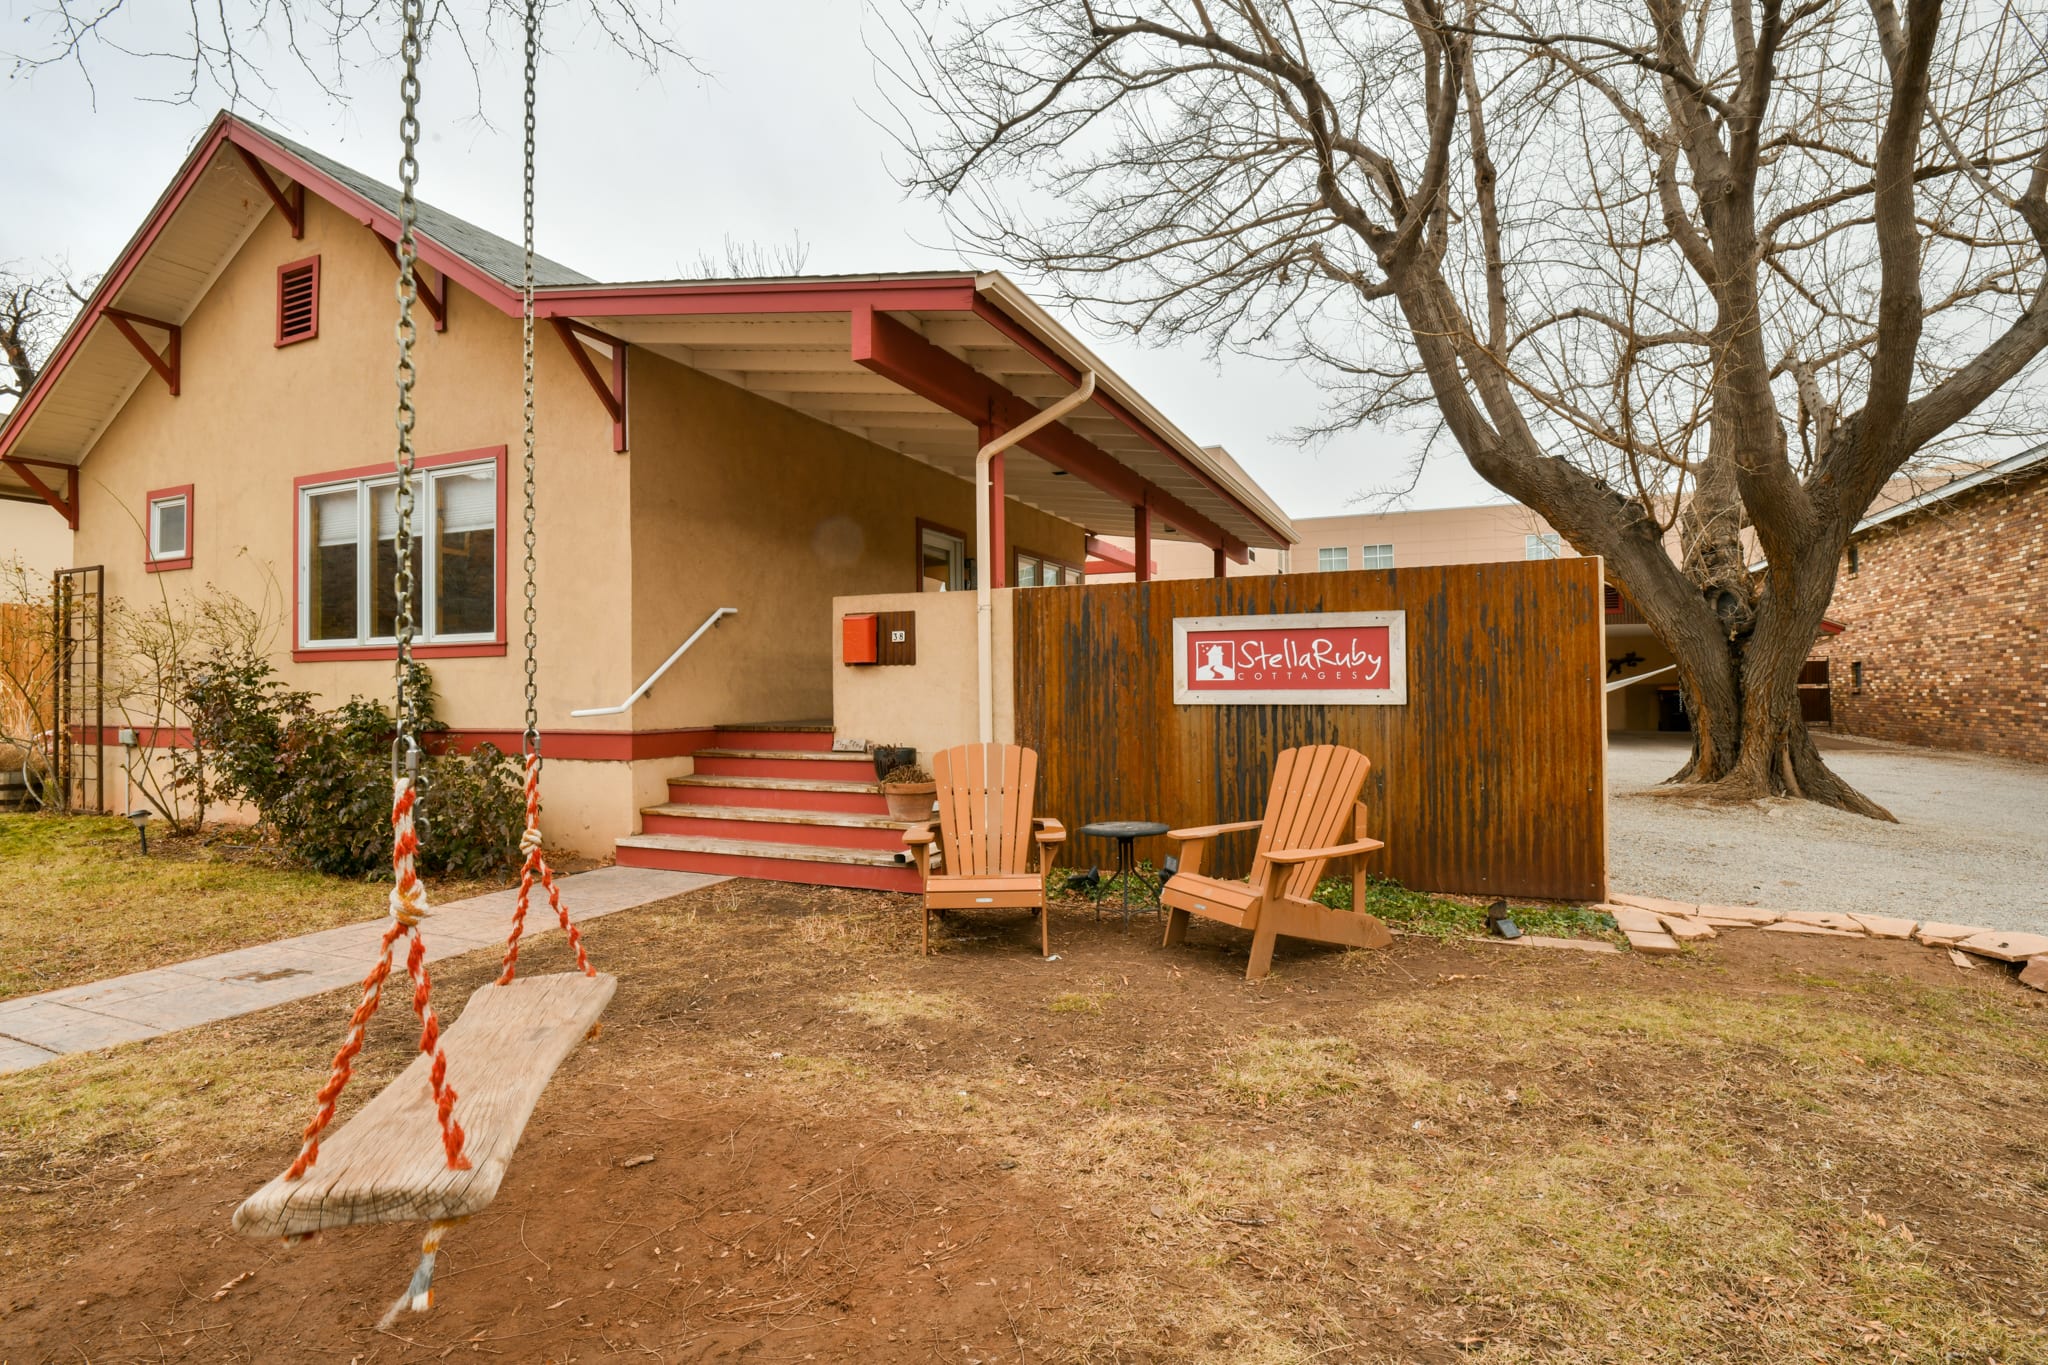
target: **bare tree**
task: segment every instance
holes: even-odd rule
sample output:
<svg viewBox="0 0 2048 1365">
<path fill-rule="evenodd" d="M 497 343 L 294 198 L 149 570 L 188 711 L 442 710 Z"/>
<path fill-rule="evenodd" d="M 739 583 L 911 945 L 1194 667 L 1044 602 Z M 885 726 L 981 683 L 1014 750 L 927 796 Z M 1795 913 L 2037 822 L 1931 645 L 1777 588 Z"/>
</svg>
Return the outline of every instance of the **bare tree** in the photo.
<svg viewBox="0 0 2048 1365">
<path fill-rule="evenodd" d="M 28 269 L 15 264 L 0 264 L 0 365 L 0 413 L 9 409 L 26 394 L 61 334 L 90 291 L 91 282 L 74 282 L 66 268 Z"/>
<path fill-rule="evenodd" d="M 723 237 L 721 254 L 701 249 L 694 262 L 679 269 L 679 277 L 689 279 L 750 279 L 794 277 L 803 274 L 811 249 L 799 231 L 793 231 L 788 241 L 737 240 L 728 234 Z"/>
<path fill-rule="evenodd" d="M 1675 655 L 1695 734 L 1692 759 L 1673 780 L 1739 798 L 1782 792 L 1889 819 L 1824 766 L 1799 716 L 1795 680 L 1825 613 L 1848 534 L 1891 476 L 1937 449 L 2023 427 L 2030 414 L 2016 380 L 2048 343 L 2048 72 L 2038 7 L 1931 0 L 1155 0 L 1011 0 L 997 17 L 937 29 L 908 7 L 891 26 L 884 64 L 938 122 L 904 129 L 913 189 L 944 199 L 971 242 L 1057 282 L 1081 309 L 1135 331 L 1306 358 L 1332 379 L 1331 426 L 1405 420 L 1448 435 L 1487 482 L 1538 511 L 1618 581 Z"/>
</svg>

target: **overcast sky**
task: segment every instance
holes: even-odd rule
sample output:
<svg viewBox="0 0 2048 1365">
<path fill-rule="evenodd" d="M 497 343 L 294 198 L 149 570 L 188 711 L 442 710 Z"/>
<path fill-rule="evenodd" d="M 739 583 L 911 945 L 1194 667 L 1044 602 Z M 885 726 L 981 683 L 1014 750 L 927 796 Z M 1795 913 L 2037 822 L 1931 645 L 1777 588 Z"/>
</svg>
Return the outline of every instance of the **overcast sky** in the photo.
<svg viewBox="0 0 2048 1365">
<path fill-rule="evenodd" d="M 676 35 L 704 74 L 673 64 L 651 76 L 568 13 L 553 18 L 541 74 L 538 249 L 599 279 L 654 279 L 688 271 L 701 252 L 720 253 L 723 240 L 785 241 L 800 233 L 812 274 L 947 268 L 963 263 L 936 205 L 906 199 L 892 176 L 893 142 L 872 118 L 887 98 L 863 38 L 879 24 L 859 0 L 753 0 L 719 5 L 686 1 L 673 12 Z M 187 79 L 179 66 L 100 51 L 90 59 L 90 82 L 74 65 L 43 68 L 0 81 L 0 126 L 11 130 L 0 203 L 0 262 L 28 263 L 65 256 L 80 273 L 105 269 L 225 97 L 208 87 L 194 106 L 160 102 Z M 1226 445 L 1294 517 L 1382 509 L 1373 493 L 1406 484 L 1411 437 L 1366 430 L 1303 449 L 1287 433 L 1320 412 L 1320 393 L 1306 376 L 1274 362 L 1106 338 L 1067 318 L 1112 364 L 1196 440 Z M 516 241 L 519 234 L 519 92 L 516 56 L 487 57 L 480 85 L 449 42 L 429 53 L 421 197 Z M 396 69 L 371 61 L 347 74 L 342 100 L 281 54 L 261 63 L 273 84 L 240 112 L 388 182 L 396 181 Z M 1502 500 L 1454 452 L 1436 457 L 1402 507 L 1429 507 Z M 177 45 L 185 6 L 131 0 L 116 38 L 136 52 Z M 0 51 L 34 50 L 34 33 L 48 31 L 47 0 L 0 0 Z"/>
</svg>

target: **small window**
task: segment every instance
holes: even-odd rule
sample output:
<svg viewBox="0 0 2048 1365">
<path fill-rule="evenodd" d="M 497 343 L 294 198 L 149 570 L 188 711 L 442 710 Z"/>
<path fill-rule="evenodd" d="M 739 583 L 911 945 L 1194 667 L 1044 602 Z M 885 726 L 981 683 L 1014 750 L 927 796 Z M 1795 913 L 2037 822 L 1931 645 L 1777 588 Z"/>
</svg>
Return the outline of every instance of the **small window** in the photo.
<svg viewBox="0 0 2048 1365">
<path fill-rule="evenodd" d="M 1861 692 L 1864 684 L 1864 666 L 1862 661 L 1851 661 L 1851 680 L 1852 692 Z"/>
<path fill-rule="evenodd" d="M 1852 542 L 1847 548 L 1847 572 L 1851 575 L 1858 574 L 1860 567 L 1859 547 Z"/>
<path fill-rule="evenodd" d="M 1529 534 L 1525 536 L 1525 560 L 1535 560 L 1557 559 L 1561 557 L 1561 537 L 1559 533 L 1550 532 L 1538 534 Z"/>
<path fill-rule="evenodd" d="M 318 335 L 319 309 L 319 260 L 318 256 L 281 266 L 278 273 L 277 347 L 312 339 Z"/>
<path fill-rule="evenodd" d="M 147 567 L 152 571 L 189 568 L 192 561 L 192 490 L 189 486 L 155 491 L 147 495 L 148 513 L 146 523 L 148 546 Z"/>
<path fill-rule="evenodd" d="M 1348 547 L 1322 547 L 1318 549 L 1318 570 L 1322 572 L 1346 571 L 1349 567 Z"/>
<path fill-rule="evenodd" d="M 1015 557 L 1015 587 L 1033 587 L 1077 585 L 1083 581 L 1081 568 L 1020 550 Z"/>
<path fill-rule="evenodd" d="M 1361 547 L 1361 569 L 1371 570 L 1378 569 L 1391 569 L 1395 567 L 1394 558 L 1394 546 L 1390 544 L 1369 544 Z"/>
</svg>

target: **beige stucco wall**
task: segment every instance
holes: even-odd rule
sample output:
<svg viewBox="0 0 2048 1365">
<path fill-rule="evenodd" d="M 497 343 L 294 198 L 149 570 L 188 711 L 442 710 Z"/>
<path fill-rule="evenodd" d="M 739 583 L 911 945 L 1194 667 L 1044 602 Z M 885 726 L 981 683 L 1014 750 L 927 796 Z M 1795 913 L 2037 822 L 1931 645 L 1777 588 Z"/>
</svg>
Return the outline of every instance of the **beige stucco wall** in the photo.
<svg viewBox="0 0 2048 1365">
<path fill-rule="evenodd" d="M 0 500 L 0 566 L 17 559 L 36 580 L 45 582 L 54 570 L 72 565 L 72 533 L 63 515 L 44 504 Z"/>
<path fill-rule="evenodd" d="M 911 665 L 844 665 L 840 631 L 834 630 L 833 710 L 841 739 L 914 746 L 927 765 L 934 751 L 978 740 L 976 593 L 879 594 L 836 598 L 831 605 L 834 621 L 854 613 L 912 611 L 916 616 L 916 663 Z M 1013 596 L 1020 591 L 1064 591 L 1059 588 L 998 590 L 991 593 L 995 741 L 1014 742 Z"/>
<path fill-rule="evenodd" d="M 638 728 L 834 718 L 846 734 L 846 718 L 835 711 L 836 597 L 906 592 L 917 580 L 919 518 L 973 535 L 972 485 L 660 357 L 633 352 L 632 495 L 634 673 L 644 677 L 717 607 L 738 606 L 632 713 Z M 1084 530 L 1011 500 L 1006 513 L 1010 542 L 1077 563 L 1083 559 Z"/>
</svg>

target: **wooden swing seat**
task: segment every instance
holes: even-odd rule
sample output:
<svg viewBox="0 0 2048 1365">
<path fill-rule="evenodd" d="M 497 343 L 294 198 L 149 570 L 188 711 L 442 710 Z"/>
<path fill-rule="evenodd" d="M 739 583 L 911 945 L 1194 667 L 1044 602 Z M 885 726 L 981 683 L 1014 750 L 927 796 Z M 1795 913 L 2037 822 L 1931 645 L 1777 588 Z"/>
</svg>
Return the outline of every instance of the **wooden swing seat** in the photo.
<svg viewBox="0 0 2048 1365">
<path fill-rule="evenodd" d="M 609 974 L 568 973 L 518 978 L 505 986 L 493 983 L 476 990 L 444 1038 L 448 1082 L 456 1091 L 455 1119 L 465 1128 L 469 1170 L 448 1169 L 428 1078 L 432 1058 L 424 1054 L 323 1143 L 316 1163 L 296 1182 L 277 1176 L 243 1202 L 232 1217 L 235 1231 L 254 1238 L 275 1238 L 368 1223 L 459 1219 L 482 1211 L 494 1198 L 525 1127 L 551 1076 L 599 1020 L 618 983 Z"/>
</svg>

